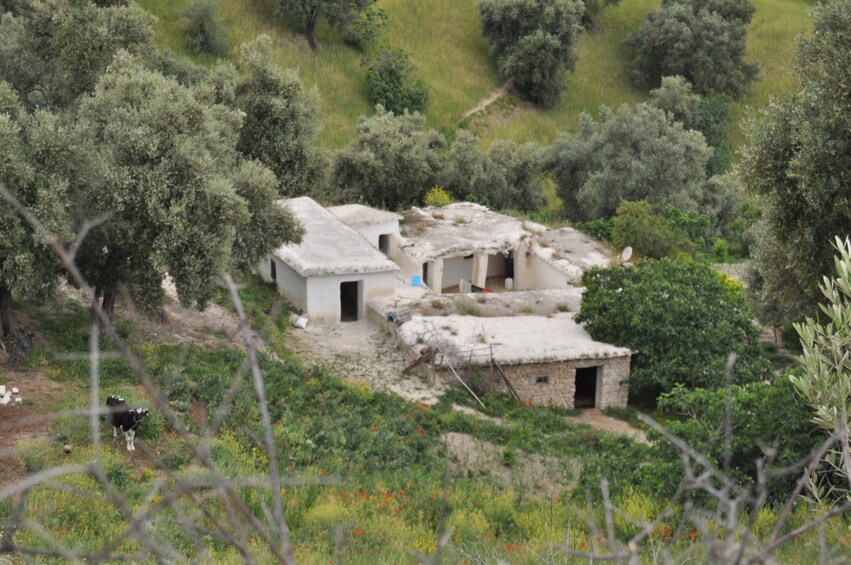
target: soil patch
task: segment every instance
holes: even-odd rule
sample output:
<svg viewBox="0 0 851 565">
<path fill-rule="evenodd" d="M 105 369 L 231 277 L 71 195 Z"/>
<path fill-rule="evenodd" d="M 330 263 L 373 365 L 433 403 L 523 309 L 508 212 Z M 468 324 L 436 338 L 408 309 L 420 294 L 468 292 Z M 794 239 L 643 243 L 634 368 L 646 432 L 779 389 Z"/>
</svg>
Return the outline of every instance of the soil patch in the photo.
<svg viewBox="0 0 851 565">
<path fill-rule="evenodd" d="M 21 479 L 27 474 L 23 461 L 14 448 L 19 440 L 32 438 L 47 437 L 52 433 L 53 420 L 56 415 L 55 409 L 68 395 L 73 393 L 70 385 L 54 382 L 38 371 L 14 370 L 4 367 L 0 371 L 0 381 L 9 388 L 16 387 L 20 389 L 20 395 L 24 401 L 22 405 L 11 404 L 0 407 L 0 488 Z M 61 445 L 57 444 L 57 449 L 62 449 Z"/>
<path fill-rule="evenodd" d="M 478 476 L 489 476 L 507 486 L 532 492 L 537 496 L 556 497 L 565 489 L 572 490 L 578 482 L 582 467 L 580 461 L 572 460 L 567 466 L 557 458 L 516 451 L 508 454 L 504 448 L 462 433 L 451 432 L 443 436 L 450 458 L 450 471 L 457 475 Z"/>
<path fill-rule="evenodd" d="M 610 417 L 602 413 L 600 409 L 594 408 L 592 409 L 584 409 L 580 415 L 576 416 L 566 416 L 567 421 L 574 424 L 585 424 L 601 431 L 629 436 L 636 441 L 647 444 L 650 443 L 643 431 L 635 428 L 625 421 Z"/>
</svg>

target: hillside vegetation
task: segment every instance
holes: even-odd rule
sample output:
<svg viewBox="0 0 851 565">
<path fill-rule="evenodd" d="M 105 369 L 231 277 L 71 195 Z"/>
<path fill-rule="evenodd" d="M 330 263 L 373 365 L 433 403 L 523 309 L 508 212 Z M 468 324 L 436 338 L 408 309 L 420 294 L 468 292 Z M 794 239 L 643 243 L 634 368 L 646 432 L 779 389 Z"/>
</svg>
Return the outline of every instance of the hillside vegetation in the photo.
<svg viewBox="0 0 851 565">
<path fill-rule="evenodd" d="M 408 52 L 432 95 L 426 124 L 447 134 L 457 129 L 465 113 L 501 84 L 480 29 L 475 0 L 379 0 L 378 6 L 386 12 L 388 24 L 378 42 Z M 567 87 L 558 106 L 547 111 L 510 98 L 499 103 L 485 115 L 475 118 L 469 126 L 480 134 L 484 145 L 498 139 L 548 143 L 565 130 L 576 129 L 580 112 L 596 114 L 600 105 L 616 107 L 623 103 L 636 104 L 648 94 L 630 84 L 626 64 L 631 56 L 623 41 L 640 25 L 646 13 L 659 5 L 654 0 L 623 0 L 617 5 L 604 9 L 595 28 L 580 37 L 576 72 L 567 76 Z M 238 46 L 262 33 L 273 37 L 277 62 L 286 67 L 297 67 L 305 84 L 318 86 L 324 128 L 319 141 L 330 147 L 341 147 L 352 139 L 358 116 L 371 113 L 366 93 L 362 60 L 371 58 L 344 45 L 321 25 L 318 34 L 320 50 L 314 54 L 295 26 L 275 16 L 274 0 L 230 0 L 219 5 L 219 15 L 228 31 L 231 48 L 229 58 L 236 59 Z M 755 0 L 756 13 L 749 29 L 748 58 L 759 62 L 762 72 L 752 94 L 734 103 L 735 124 L 731 132 L 735 148 L 744 141 L 740 123 L 750 109 L 764 106 L 771 96 L 791 90 L 793 83 L 790 62 L 793 58 L 795 36 L 809 26 L 805 0 Z M 189 0 L 141 0 L 140 4 L 159 18 L 156 28 L 159 43 L 181 53 L 186 53 L 178 15 Z M 196 57 L 197 61 L 213 64 L 213 59 Z"/>
</svg>

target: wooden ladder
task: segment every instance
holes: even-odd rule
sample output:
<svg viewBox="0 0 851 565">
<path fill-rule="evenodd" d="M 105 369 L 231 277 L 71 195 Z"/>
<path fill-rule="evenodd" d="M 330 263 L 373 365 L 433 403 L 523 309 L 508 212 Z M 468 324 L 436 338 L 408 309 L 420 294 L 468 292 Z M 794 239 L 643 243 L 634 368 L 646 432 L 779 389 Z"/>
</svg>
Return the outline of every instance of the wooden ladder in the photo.
<svg viewBox="0 0 851 565">
<path fill-rule="evenodd" d="M 510 382 L 501 366 L 492 358 L 491 360 L 493 365 L 497 370 L 505 383 L 510 396 L 519 402 L 522 402 L 518 394 L 513 386 Z"/>
</svg>

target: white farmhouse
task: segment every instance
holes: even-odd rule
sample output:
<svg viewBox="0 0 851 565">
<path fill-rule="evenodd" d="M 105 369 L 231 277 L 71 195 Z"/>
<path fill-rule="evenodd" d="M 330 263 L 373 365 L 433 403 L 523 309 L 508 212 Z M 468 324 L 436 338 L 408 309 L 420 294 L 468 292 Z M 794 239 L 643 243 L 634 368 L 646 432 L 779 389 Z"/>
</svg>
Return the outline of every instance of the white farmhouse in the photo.
<svg viewBox="0 0 851 565">
<path fill-rule="evenodd" d="M 261 261 L 257 269 L 264 280 L 276 282 L 281 293 L 297 308 L 306 313 L 312 323 L 332 323 L 361 320 L 366 314 L 366 305 L 370 300 L 394 293 L 395 277 L 399 267 L 374 247 L 360 234 L 343 223 L 329 211 L 308 197 L 280 200 L 276 204 L 287 207 L 304 228 L 304 237 L 299 245 L 284 245 Z"/>
</svg>

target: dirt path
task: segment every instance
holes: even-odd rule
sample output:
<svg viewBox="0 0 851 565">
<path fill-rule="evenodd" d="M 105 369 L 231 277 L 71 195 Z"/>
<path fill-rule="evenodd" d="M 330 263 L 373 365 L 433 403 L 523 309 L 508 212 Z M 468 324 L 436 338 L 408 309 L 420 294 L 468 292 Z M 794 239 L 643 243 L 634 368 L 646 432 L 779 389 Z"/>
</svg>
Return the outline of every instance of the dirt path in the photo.
<svg viewBox="0 0 851 565">
<path fill-rule="evenodd" d="M 387 334 L 367 320 L 333 325 L 309 325 L 305 330 L 293 329 L 289 336 L 289 347 L 306 360 L 326 366 L 334 375 L 362 382 L 377 390 L 393 392 L 410 401 L 435 404 L 446 390 L 446 386 L 441 383 L 434 386 L 430 385 L 417 375 L 403 375 L 404 363 L 403 355 Z"/>
<path fill-rule="evenodd" d="M 599 409 L 594 408 L 583 410 L 581 415 L 577 416 L 569 416 L 565 418 L 571 423 L 580 424 L 585 424 L 602 431 L 619 434 L 626 435 L 639 442 L 649 444 L 645 434 L 642 430 L 637 429 L 624 421 L 604 415 Z"/>
<path fill-rule="evenodd" d="M 484 110 L 493 103 L 505 94 L 512 85 L 512 79 L 510 79 L 490 93 L 476 105 L 464 112 L 465 113 L 461 116 L 465 118 Z"/>
</svg>

